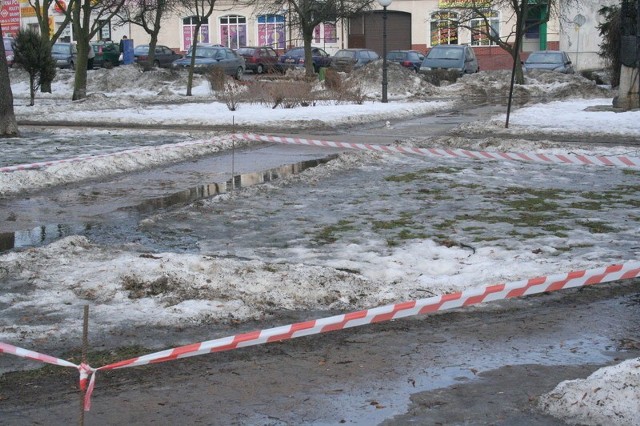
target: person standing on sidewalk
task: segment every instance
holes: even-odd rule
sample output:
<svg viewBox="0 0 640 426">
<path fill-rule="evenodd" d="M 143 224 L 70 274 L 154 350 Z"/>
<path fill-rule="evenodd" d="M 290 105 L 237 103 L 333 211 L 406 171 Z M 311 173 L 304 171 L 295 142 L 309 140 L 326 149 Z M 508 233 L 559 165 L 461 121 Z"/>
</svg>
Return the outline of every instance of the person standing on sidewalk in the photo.
<svg viewBox="0 0 640 426">
<path fill-rule="evenodd" d="M 95 52 L 92 45 L 89 42 L 88 50 L 88 54 L 87 69 L 89 70 L 93 70 L 94 64 Z"/>
<path fill-rule="evenodd" d="M 123 53 L 124 49 L 124 41 L 128 39 L 129 38 L 125 35 L 123 35 L 121 40 L 120 41 L 119 45 L 120 51 L 120 53 Z"/>
</svg>

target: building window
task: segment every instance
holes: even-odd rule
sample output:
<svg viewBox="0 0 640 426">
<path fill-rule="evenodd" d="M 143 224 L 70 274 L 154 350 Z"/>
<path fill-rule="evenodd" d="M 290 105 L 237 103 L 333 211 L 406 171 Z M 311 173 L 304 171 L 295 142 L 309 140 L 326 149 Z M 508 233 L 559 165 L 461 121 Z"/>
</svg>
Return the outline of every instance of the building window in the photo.
<svg viewBox="0 0 640 426">
<path fill-rule="evenodd" d="M 540 37 L 541 24 L 545 22 L 547 18 L 546 13 L 547 13 L 546 4 L 542 4 L 540 5 L 531 5 L 527 12 L 527 16 L 525 20 L 525 38 L 530 39 L 539 39 Z"/>
<path fill-rule="evenodd" d="M 447 11 L 440 11 L 432 14 L 430 22 L 430 38 L 431 46 L 442 44 L 458 44 L 458 16 L 456 13 Z"/>
<path fill-rule="evenodd" d="M 492 11 L 484 13 L 484 17 L 478 17 L 471 20 L 471 45 L 478 46 L 496 45 L 497 43 L 489 38 L 489 33 L 493 37 L 499 37 L 500 33 L 499 24 L 500 24 L 498 12 Z"/>
<path fill-rule="evenodd" d="M 258 44 L 261 46 L 269 46 L 275 49 L 286 49 L 286 44 L 285 17 L 282 15 L 260 15 L 258 18 Z"/>
<path fill-rule="evenodd" d="M 188 50 L 190 48 L 193 41 L 195 37 L 196 26 L 198 22 L 198 16 L 190 16 L 192 17 L 183 18 L 183 40 L 184 50 Z M 200 30 L 197 36 L 197 43 L 209 43 L 209 27 L 207 19 L 203 18 L 202 17 Z"/>
<path fill-rule="evenodd" d="M 335 23 L 330 23 L 322 23 L 318 25 L 314 28 L 314 43 L 337 43 L 337 31 Z"/>
<path fill-rule="evenodd" d="M 222 45 L 234 49 L 246 46 L 247 30 L 246 18 L 244 16 L 234 15 L 220 17 L 220 41 Z"/>
</svg>

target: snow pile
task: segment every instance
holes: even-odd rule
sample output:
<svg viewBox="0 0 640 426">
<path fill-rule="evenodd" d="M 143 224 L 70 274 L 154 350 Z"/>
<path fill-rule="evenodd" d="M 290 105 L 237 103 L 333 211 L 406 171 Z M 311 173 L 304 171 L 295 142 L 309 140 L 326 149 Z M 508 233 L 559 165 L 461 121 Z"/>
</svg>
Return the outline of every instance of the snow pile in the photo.
<svg viewBox="0 0 640 426">
<path fill-rule="evenodd" d="M 173 144 L 129 150 L 105 155 L 89 156 L 78 157 L 74 159 L 68 159 L 40 169 L 20 170 L 8 173 L 0 173 L 0 195 L 7 195 L 19 193 L 28 190 L 40 189 L 90 179 L 98 179 L 123 173 L 174 163 L 201 156 L 205 156 L 223 150 L 231 149 L 233 142 L 231 135 L 206 140 L 194 141 L 181 145 Z M 249 143 L 244 141 L 235 141 L 236 148 Z"/>
<path fill-rule="evenodd" d="M 157 69 L 145 72 L 135 65 L 127 65 L 110 69 L 100 68 L 87 73 L 87 93 L 104 93 L 108 96 L 132 96 L 139 101 L 161 103 L 165 100 L 176 102 L 196 102 L 203 99 L 213 100 L 216 96 L 211 91 L 205 77 L 199 74 L 194 74 L 193 96 L 186 99 L 187 72 L 167 69 Z M 393 62 L 388 62 L 388 97 L 393 100 L 410 99 L 431 99 L 435 98 L 460 97 L 465 101 L 478 98 L 490 101 L 501 101 L 507 98 L 510 86 L 511 71 L 484 71 L 459 78 L 455 83 L 436 86 L 431 84 L 420 74 Z M 515 85 L 514 92 L 517 102 L 558 100 L 579 96 L 585 98 L 609 96 L 610 90 L 578 74 L 568 75 L 537 70 L 525 75 L 526 85 Z M 379 99 L 381 95 L 382 73 L 382 61 L 376 61 L 348 74 L 340 73 L 346 81 L 355 80 L 369 99 Z M 74 72 L 69 70 L 59 70 L 53 85 L 53 94 L 37 94 L 37 98 L 51 98 L 70 97 L 73 90 Z M 28 76 L 21 69 L 10 69 L 10 77 L 15 96 L 22 97 L 28 96 Z M 283 79 L 296 77 L 293 73 Z"/>
<path fill-rule="evenodd" d="M 572 425 L 597 425 L 630 426 L 640 424 L 640 358 L 628 360 L 617 365 L 600 369 L 584 380 L 573 380 L 562 382 L 552 391 L 540 397 L 539 402 L 539 407 L 546 412 Z"/>
</svg>

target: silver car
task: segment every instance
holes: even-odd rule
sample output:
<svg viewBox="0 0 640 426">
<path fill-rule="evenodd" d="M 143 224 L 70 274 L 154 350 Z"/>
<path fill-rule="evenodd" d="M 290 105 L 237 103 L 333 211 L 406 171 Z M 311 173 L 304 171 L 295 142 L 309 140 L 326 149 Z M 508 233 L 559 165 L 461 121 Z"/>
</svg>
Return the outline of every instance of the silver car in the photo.
<svg viewBox="0 0 640 426">
<path fill-rule="evenodd" d="M 226 47 L 203 44 L 198 44 L 196 48 L 195 55 L 191 47 L 188 52 L 184 57 L 173 62 L 171 66 L 174 69 L 187 69 L 191 66 L 192 55 L 195 56 L 194 72 L 204 73 L 210 70 L 214 67 L 219 67 L 223 69 L 226 74 L 234 77 L 239 80 L 245 72 L 246 67 L 244 58 L 231 49 Z"/>
</svg>

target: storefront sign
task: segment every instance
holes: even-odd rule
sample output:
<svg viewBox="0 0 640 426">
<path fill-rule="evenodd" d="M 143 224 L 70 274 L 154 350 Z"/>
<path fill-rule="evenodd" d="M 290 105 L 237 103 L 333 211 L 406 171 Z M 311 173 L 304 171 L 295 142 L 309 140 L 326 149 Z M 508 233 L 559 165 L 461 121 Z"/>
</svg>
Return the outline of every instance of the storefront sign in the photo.
<svg viewBox="0 0 640 426">
<path fill-rule="evenodd" d="M 438 7 L 441 9 L 464 8 L 490 8 L 493 3 L 491 0 L 438 0 Z"/>
<path fill-rule="evenodd" d="M 19 0 L 4 0 L 1 2 L 0 13 L 0 24 L 2 25 L 3 35 L 6 36 L 11 36 L 16 35 L 20 27 L 20 21 L 21 13 Z"/>
</svg>

